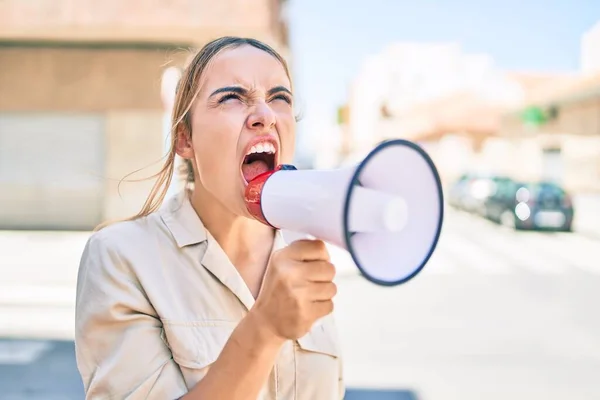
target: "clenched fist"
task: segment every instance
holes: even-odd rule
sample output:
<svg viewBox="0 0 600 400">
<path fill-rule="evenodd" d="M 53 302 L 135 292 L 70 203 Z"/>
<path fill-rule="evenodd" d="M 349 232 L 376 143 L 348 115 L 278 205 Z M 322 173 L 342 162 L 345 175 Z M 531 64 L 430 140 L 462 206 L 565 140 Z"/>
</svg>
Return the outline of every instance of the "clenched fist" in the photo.
<svg viewBox="0 0 600 400">
<path fill-rule="evenodd" d="M 333 311 L 333 298 L 337 292 L 337 288 L 333 280 L 335 276 L 335 267 L 331 264 L 328 252 L 324 242 L 319 240 L 300 240 L 292 243 L 288 246 L 273 253 L 264 278 L 262 289 L 252 310 L 273 334 L 280 338 L 293 340 L 304 336 L 317 320 L 327 315 Z"/>
</svg>

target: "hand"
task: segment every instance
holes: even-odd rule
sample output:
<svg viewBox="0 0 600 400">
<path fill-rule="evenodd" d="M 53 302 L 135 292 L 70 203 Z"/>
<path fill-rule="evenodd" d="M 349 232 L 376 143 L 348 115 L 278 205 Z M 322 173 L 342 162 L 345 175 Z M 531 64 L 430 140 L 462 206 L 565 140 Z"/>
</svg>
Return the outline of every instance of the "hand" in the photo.
<svg viewBox="0 0 600 400">
<path fill-rule="evenodd" d="M 335 267 L 331 264 L 328 252 L 324 242 L 319 240 L 298 240 L 286 247 L 273 253 L 269 264 L 267 268 L 261 291 L 254 306 L 251 311 L 277 338 L 294 340 L 303 336 L 311 329 L 315 321 L 333 312 L 333 303 L 332 298 L 337 294 L 337 287 L 332 281 L 335 275 Z"/>
</svg>

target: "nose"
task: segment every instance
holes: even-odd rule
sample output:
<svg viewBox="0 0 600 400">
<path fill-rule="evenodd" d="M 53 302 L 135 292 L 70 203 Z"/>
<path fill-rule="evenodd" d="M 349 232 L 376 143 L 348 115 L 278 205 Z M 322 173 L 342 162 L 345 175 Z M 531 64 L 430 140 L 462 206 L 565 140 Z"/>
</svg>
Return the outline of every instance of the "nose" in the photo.
<svg viewBox="0 0 600 400">
<path fill-rule="evenodd" d="M 250 115 L 247 120 L 247 125 L 249 129 L 269 129 L 275 125 L 276 119 L 275 113 L 273 111 L 266 102 L 261 102 L 256 104 L 253 111 Z"/>
</svg>

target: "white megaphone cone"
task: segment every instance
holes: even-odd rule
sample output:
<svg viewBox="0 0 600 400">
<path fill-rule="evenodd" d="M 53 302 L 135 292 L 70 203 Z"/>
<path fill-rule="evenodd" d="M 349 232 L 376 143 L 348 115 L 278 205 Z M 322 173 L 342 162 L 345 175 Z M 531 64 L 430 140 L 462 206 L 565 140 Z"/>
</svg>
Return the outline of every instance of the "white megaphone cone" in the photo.
<svg viewBox="0 0 600 400">
<path fill-rule="evenodd" d="M 333 170 L 296 170 L 294 166 L 284 165 L 258 176 L 249 183 L 246 189 L 246 205 L 251 215 L 266 224 L 279 229 L 304 233 L 347 250 L 358 268 L 367 279 L 377 284 L 391 286 L 405 282 L 418 274 L 427 262 L 436 247 L 443 221 L 443 194 L 439 175 L 432 161 L 425 151 L 410 141 L 398 139 L 380 143 L 358 166 Z"/>
</svg>

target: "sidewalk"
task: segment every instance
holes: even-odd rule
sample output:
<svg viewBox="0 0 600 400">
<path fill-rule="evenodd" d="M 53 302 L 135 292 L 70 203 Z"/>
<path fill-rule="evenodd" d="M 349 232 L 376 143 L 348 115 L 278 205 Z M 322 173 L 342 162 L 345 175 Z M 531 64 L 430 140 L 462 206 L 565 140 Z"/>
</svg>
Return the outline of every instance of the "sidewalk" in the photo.
<svg viewBox="0 0 600 400">
<path fill-rule="evenodd" d="M 90 232 L 64 232 L 0 231 L 0 336 L 13 337 L 50 338 L 67 340 L 72 338 L 77 274 L 81 255 Z M 329 246 L 332 261 L 337 267 L 337 278 L 358 275 L 358 271 L 347 252 L 333 246 Z"/>
<path fill-rule="evenodd" d="M 80 258 L 90 232 L 0 231 L 0 336 L 9 337 L 72 339 L 74 327 L 75 288 Z"/>
<path fill-rule="evenodd" d="M 80 259 L 86 242 L 91 233 L 87 232 L 15 231 L 0 231 L 0 304 L 45 305 L 68 306 L 72 304 Z M 331 245 L 328 245 L 332 261 L 338 268 L 338 276 L 359 273 L 347 251 Z"/>
<path fill-rule="evenodd" d="M 88 232 L 38 231 L 0 231 L 0 282 L 4 285 L 16 285 L 25 283 L 35 285 L 71 285 L 75 283 L 80 259 L 86 242 L 90 235 Z"/>
</svg>

